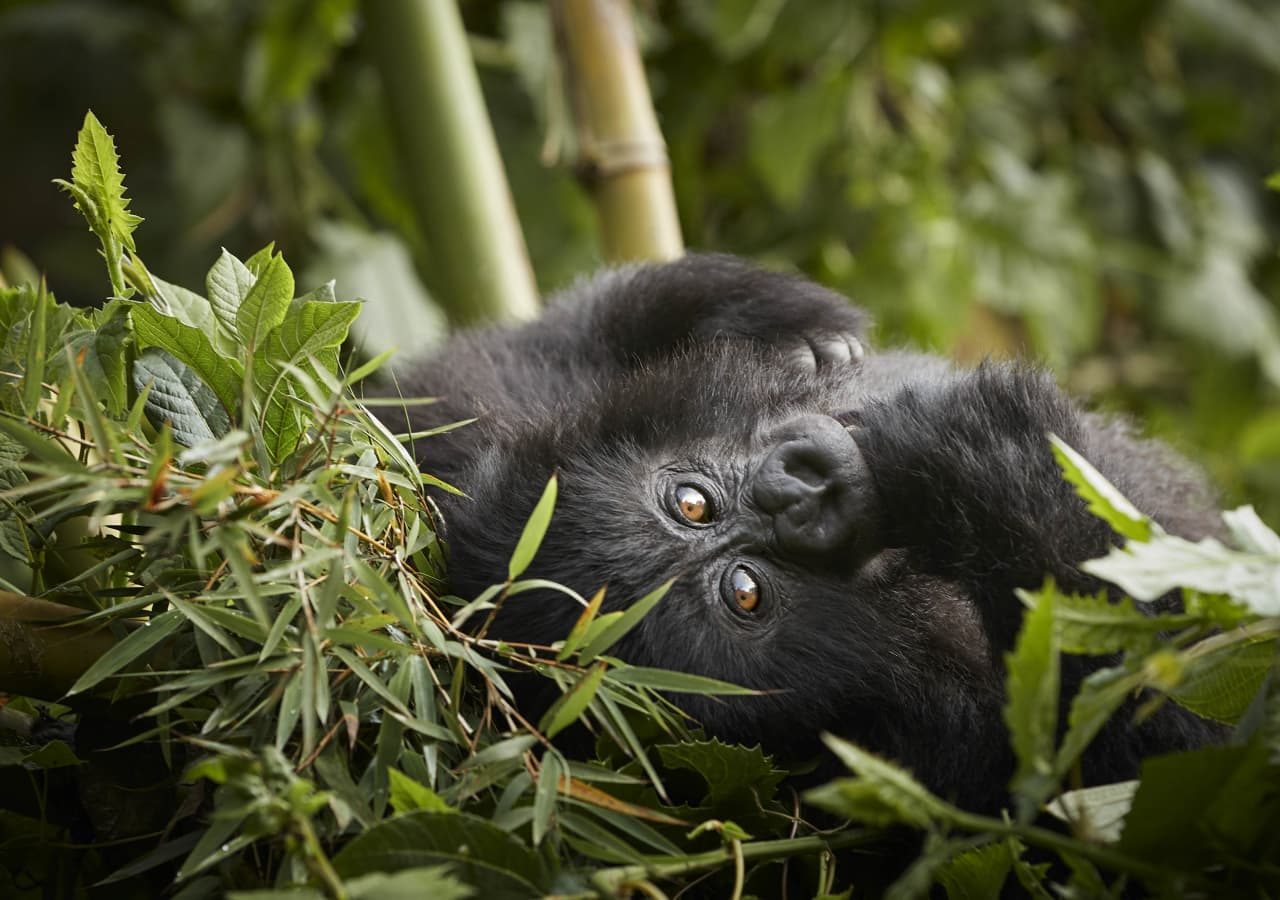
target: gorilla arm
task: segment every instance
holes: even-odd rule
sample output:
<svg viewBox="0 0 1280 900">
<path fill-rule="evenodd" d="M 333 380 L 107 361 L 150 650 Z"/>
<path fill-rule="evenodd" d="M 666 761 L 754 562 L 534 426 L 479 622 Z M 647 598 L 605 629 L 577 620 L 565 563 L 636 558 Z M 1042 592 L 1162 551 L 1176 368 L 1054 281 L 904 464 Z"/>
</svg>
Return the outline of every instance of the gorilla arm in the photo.
<svg viewBox="0 0 1280 900">
<path fill-rule="evenodd" d="M 1019 366 L 987 364 L 976 370 L 909 387 L 863 410 L 853 433 L 876 486 L 882 512 L 884 546 L 907 548 L 920 568 L 961 583 L 976 602 L 994 651 L 1009 649 L 1020 626 L 1022 610 L 1012 590 L 1039 586 L 1047 575 L 1067 590 L 1096 592 L 1100 583 L 1078 570 L 1080 562 L 1103 555 L 1120 540 L 1110 527 L 1092 515 L 1060 472 L 1046 436 L 1052 432 L 1077 449 L 1149 514 L 1166 523 L 1211 518 L 1212 510 L 1196 479 L 1166 454 L 1159 467 L 1151 465 L 1151 447 L 1078 411 L 1045 374 Z"/>
</svg>

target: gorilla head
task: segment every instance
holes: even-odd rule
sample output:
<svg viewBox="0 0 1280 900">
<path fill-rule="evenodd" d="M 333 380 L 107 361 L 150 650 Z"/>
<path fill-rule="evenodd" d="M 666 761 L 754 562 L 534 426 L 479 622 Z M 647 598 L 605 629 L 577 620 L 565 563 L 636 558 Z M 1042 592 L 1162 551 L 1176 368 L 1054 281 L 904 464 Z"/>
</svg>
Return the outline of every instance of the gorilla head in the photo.
<svg viewBox="0 0 1280 900">
<path fill-rule="evenodd" d="M 1048 447 L 1047 432 L 1063 436 L 1170 529 L 1197 537 L 1215 519 L 1198 480 L 1161 448 L 1133 439 L 1127 428 L 1080 413 L 1041 372 L 1012 365 L 958 371 L 936 357 L 864 350 L 863 317 L 844 300 L 802 280 L 758 270 L 726 257 L 693 257 L 673 264 L 615 270 L 570 290 L 538 323 L 474 332 L 411 372 L 408 390 L 444 399 L 415 413 L 414 428 L 479 415 L 476 425 L 417 445 L 423 468 L 457 484 L 468 496 L 441 498 L 448 527 L 451 589 L 466 598 L 505 578 L 507 560 L 550 473 L 560 473 L 559 500 L 546 537 L 527 575 L 555 580 L 585 594 L 607 584 L 606 609 L 624 606 L 671 578 L 668 596 L 612 652 L 632 663 L 706 675 L 762 691 L 743 699 L 682 698 L 679 703 L 715 735 L 797 757 L 814 751 L 819 733 L 831 730 L 905 763 L 936 790 L 976 806 L 1000 803 L 1011 763 L 1001 719 L 1003 656 L 1015 637 L 1022 612 L 1014 588 L 1038 586 L 1047 574 L 1069 589 L 1097 589 L 1075 564 L 1103 553 L 1116 538 L 1063 483 Z M 1087 761 L 1087 780 L 1110 780 L 1134 773 L 1139 753 L 1199 743 L 1211 729 L 1185 712 L 1169 708 L 1141 727 L 1104 731 Z M 548 645 L 567 636 L 581 608 L 557 593 L 532 592 L 507 598 L 489 634 L 514 641 Z M 1088 669 L 1067 667 L 1068 691 Z"/>
</svg>

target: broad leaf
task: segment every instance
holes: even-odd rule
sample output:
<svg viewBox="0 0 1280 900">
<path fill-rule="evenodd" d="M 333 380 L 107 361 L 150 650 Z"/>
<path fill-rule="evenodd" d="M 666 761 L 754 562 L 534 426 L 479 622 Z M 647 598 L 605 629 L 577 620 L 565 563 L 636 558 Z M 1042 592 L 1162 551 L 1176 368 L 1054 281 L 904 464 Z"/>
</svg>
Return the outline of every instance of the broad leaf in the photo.
<svg viewBox="0 0 1280 900">
<path fill-rule="evenodd" d="M 271 258 L 236 311 L 235 329 L 241 343 L 255 353 L 270 332 L 283 322 L 293 296 L 294 280 L 292 273 L 280 255 Z"/>
<path fill-rule="evenodd" d="M 455 876 L 476 889 L 487 900 L 517 900 L 545 894 L 550 888 L 550 876 L 543 858 L 518 840 L 487 821 L 462 813 L 413 812 L 381 823 L 354 838 L 332 861 L 339 874 L 347 879 L 375 872 L 395 872 L 410 868 L 449 863 Z"/>
<path fill-rule="evenodd" d="M 215 320 L 229 337 L 237 334 L 237 315 L 240 307 L 257 279 L 255 275 L 241 262 L 224 248 L 219 258 L 206 275 L 206 290 Z"/>
<path fill-rule="evenodd" d="M 174 440 L 190 448 L 221 438 L 230 431 L 231 423 L 226 411 L 215 394 L 189 366 L 163 350 L 153 347 L 145 351 L 134 363 L 133 380 L 138 392 L 149 387 L 145 405 L 148 416 L 158 428 L 166 422 L 170 425 Z"/>
<path fill-rule="evenodd" d="M 141 347 L 153 346 L 164 350 L 184 363 L 214 392 L 228 413 L 236 409 L 243 379 L 243 371 L 238 363 L 217 353 L 209 339 L 201 330 L 186 325 L 144 304 L 133 304 L 131 312 L 136 337 Z"/>
</svg>

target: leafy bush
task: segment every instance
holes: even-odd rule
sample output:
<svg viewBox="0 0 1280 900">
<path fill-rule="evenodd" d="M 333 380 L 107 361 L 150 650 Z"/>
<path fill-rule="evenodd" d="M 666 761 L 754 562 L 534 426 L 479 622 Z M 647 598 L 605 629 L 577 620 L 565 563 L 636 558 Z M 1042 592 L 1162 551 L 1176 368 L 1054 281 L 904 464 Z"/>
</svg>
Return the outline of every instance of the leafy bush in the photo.
<svg viewBox="0 0 1280 900">
<path fill-rule="evenodd" d="M 1257 896 L 1280 888 L 1280 689 L 1275 676 L 1280 616 L 1280 539 L 1246 508 L 1225 517 L 1237 547 L 1172 538 L 1139 514 L 1065 445 L 1057 448 L 1067 477 L 1128 542 L 1089 569 L 1142 600 L 1182 587 L 1186 612 L 1149 617 L 1130 602 L 1062 595 L 1051 585 L 1021 596 L 1030 611 L 1008 667 L 1006 719 L 1018 761 L 1013 808 L 1003 819 L 977 815 L 929 794 L 910 774 L 844 741 L 828 741 L 853 774 L 803 794 L 759 750 L 703 739 L 665 697 L 676 692 L 736 694 L 740 689 L 703 678 L 630 666 L 607 655 L 612 644 L 663 598 L 663 587 L 623 611 L 599 614 L 602 593 L 586 599 L 575 629 L 552 648 L 500 644 L 460 625 L 539 583 L 521 579 L 551 515 L 557 485 L 551 481 L 511 560 L 508 580 L 471 599 L 439 594 L 442 555 L 426 484 L 403 445 L 432 435 L 391 435 L 351 393 L 379 360 L 346 372 L 339 351 L 358 309 L 329 284 L 296 297 L 291 270 L 269 247 L 242 261 L 223 251 L 199 294 L 158 279 L 139 259 L 112 139 L 90 114 L 78 139 L 68 190 L 101 244 L 114 299 L 87 314 L 58 305 L 42 285 L 0 289 L 0 470 L 3 480 L 0 688 L 62 705 L 14 697 L 0 710 L 4 895 L 83 896 L 92 883 L 114 896 L 153 896 L 175 883 L 182 897 L 480 897 L 661 895 L 696 883 L 712 895 L 821 895 L 868 885 L 851 847 L 876 847 L 890 826 L 918 832 L 920 852 L 887 891 L 893 897 L 922 896 L 938 883 L 950 898 L 994 896 L 1007 880 L 1038 896 L 1117 896 L 1130 884 L 1159 895 Z M 1071 790 L 1080 753 L 1104 722 L 1140 689 L 1151 707 L 1173 701 L 1237 727 L 1229 745 L 1149 760 L 1139 782 Z M 1062 654 L 1117 654 L 1117 663 L 1090 677 L 1059 720 L 1058 671 Z M 530 670 L 555 681 L 563 696 L 535 723 L 513 705 L 509 677 Z M 549 739 L 583 725 L 596 737 L 594 759 L 571 758 Z"/>
</svg>

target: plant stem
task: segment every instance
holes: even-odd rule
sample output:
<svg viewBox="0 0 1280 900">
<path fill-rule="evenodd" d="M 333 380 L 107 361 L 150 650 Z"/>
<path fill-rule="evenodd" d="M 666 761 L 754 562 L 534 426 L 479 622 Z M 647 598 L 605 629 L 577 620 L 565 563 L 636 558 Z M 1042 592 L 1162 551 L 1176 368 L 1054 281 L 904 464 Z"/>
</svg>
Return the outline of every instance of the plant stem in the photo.
<svg viewBox="0 0 1280 900">
<path fill-rule="evenodd" d="M 844 831 L 829 836 L 813 835 L 804 837 L 744 843 L 703 853 L 679 857 L 647 857 L 645 863 L 602 869 L 591 876 L 591 883 L 599 890 L 612 896 L 624 884 L 655 877 L 670 877 L 703 869 L 714 868 L 727 863 L 744 866 L 746 860 L 765 860 L 845 848 L 873 841 L 879 836 L 875 831 Z"/>
<path fill-rule="evenodd" d="M 605 257 L 611 261 L 676 258 L 684 253 L 665 144 L 657 122 L 633 28 L 629 0 L 556 0 L 551 5 L 557 32 L 557 39 L 575 114 L 578 134 L 580 167 L 585 181 L 592 190 L 600 220 Z"/>
<path fill-rule="evenodd" d="M 393 130 L 399 146 L 404 189 L 430 246 L 431 264 L 426 274 L 435 296 L 454 322 L 533 318 L 539 309 L 537 292 L 520 227 L 455 0 L 377 0 L 363 4 L 371 54 L 380 71 Z"/>
</svg>

